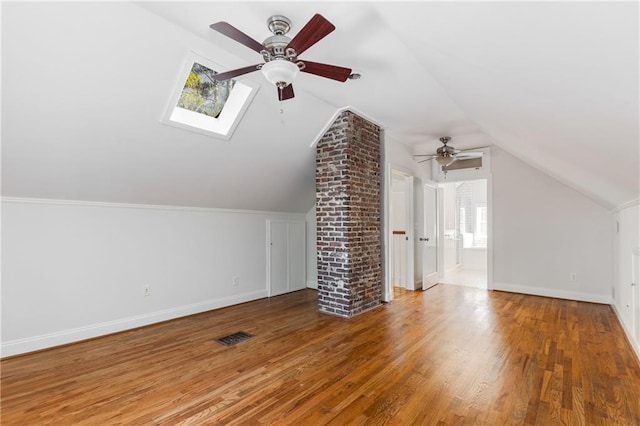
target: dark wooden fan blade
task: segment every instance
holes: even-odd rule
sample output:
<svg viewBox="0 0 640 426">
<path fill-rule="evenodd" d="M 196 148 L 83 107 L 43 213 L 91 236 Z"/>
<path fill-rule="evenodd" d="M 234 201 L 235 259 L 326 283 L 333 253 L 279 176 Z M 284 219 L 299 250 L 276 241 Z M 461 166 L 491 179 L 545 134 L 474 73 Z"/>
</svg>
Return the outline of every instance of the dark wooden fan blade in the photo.
<svg viewBox="0 0 640 426">
<path fill-rule="evenodd" d="M 227 80 L 231 78 L 252 72 L 258 70 L 259 64 L 248 66 L 246 67 L 228 71 L 216 74 L 212 77 L 217 81 Z"/>
<path fill-rule="evenodd" d="M 305 65 L 306 66 L 300 70 L 303 72 L 309 73 L 327 78 L 343 82 L 347 80 L 352 71 L 350 68 L 346 68 L 332 65 L 302 60 Z"/>
<path fill-rule="evenodd" d="M 259 53 L 266 48 L 260 43 L 228 23 L 223 21 L 221 21 L 210 25 L 210 28 L 246 46 Z"/>
<path fill-rule="evenodd" d="M 307 23 L 289 43 L 286 48 L 293 48 L 298 56 L 310 47 L 326 36 L 334 30 L 335 30 L 335 26 L 319 14 L 315 14 Z"/>
<path fill-rule="evenodd" d="M 277 87 L 279 101 L 282 101 L 290 99 L 294 97 L 294 91 L 291 83 L 289 85 L 282 89 L 278 88 Z"/>
</svg>

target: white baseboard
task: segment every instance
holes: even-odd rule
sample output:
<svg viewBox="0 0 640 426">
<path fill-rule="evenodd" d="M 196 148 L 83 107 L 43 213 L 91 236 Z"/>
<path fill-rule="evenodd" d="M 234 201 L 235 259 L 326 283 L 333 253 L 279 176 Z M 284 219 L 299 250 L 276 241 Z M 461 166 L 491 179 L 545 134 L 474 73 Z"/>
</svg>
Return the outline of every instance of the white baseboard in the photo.
<svg viewBox="0 0 640 426">
<path fill-rule="evenodd" d="M 636 341 L 631 331 L 627 327 L 625 323 L 622 319 L 622 316 L 616 304 L 612 303 L 611 305 L 614 312 L 626 335 L 629 342 L 634 350 L 639 363 L 640 365 L 640 342 Z"/>
<path fill-rule="evenodd" d="M 495 282 L 493 284 L 493 290 L 494 290 L 541 296 L 580 301 L 604 304 L 612 304 L 611 296 L 600 295 L 588 293 L 570 291 L 546 288 L 534 287 Z"/>
<path fill-rule="evenodd" d="M 194 314 L 216 309 L 267 297 L 266 289 L 252 292 L 225 297 L 167 309 L 150 313 L 62 331 L 26 338 L 3 342 L 0 351 L 1 357 L 16 355 L 80 341 L 110 334 Z"/>
<path fill-rule="evenodd" d="M 306 287 L 309 288 L 318 290 L 318 284 L 317 280 L 307 280 L 306 283 Z"/>
</svg>

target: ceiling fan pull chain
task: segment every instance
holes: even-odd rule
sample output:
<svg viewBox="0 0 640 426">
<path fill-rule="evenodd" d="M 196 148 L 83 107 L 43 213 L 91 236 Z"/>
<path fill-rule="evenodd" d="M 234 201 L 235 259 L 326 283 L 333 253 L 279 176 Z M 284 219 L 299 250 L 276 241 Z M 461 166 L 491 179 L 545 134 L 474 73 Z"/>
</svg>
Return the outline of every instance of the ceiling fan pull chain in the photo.
<svg viewBox="0 0 640 426">
<path fill-rule="evenodd" d="M 282 87 L 278 87 L 279 95 L 279 102 L 280 110 L 279 108 L 280 116 L 280 120 L 281 124 L 284 124 L 284 117 L 283 98 L 283 89 Z"/>
</svg>

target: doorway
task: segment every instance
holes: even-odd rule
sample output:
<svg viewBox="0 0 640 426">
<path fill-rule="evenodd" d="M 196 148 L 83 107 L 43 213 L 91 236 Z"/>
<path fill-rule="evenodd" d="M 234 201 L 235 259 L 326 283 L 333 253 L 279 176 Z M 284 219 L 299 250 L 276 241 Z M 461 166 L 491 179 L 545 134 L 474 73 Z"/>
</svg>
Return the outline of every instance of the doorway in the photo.
<svg viewBox="0 0 640 426">
<path fill-rule="evenodd" d="M 400 172 L 392 171 L 390 202 L 391 230 L 390 258 L 391 262 L 391 283 L 394 290 L 398 288 L 406 289 L 409 281 L 408 246 L 408 227 L 409 219 L 407 206 L 409 202 L 409 198 L 407 192 L 407 176 Z"/>
<path fill-rule="evenodd" d="M 414 176 L 409 172 L 398 170 L 389 165 L 385 186 L 385 220 L 384 230 L 385 260 L 383 290 L 383 301 L 388 302 L 394 300 L 394 292 L 414 291 L 427 289 L 438 282 L 440 268 L 437 262 L 439 234 L 436 221 L 438 216 L 436 193 L 440 191 L 437 182 Z"/>
<path fill-rule="evenodd" d="M 440 232 L 442 236 L 442 270 L 441 283 L 459 285 L 487 289 L 488 277 L 489 209 L 487 185 L 487 178 L 443 183 L 438 184 L 442 190 L 442 199 Z"/>
</svg>

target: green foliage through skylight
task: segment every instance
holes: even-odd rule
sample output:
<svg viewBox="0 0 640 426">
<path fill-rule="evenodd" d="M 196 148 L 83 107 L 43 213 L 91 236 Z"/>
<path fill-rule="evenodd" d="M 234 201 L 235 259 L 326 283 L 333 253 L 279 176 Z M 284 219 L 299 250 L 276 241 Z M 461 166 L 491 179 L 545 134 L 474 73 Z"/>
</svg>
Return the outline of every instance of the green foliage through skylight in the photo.
<svg viewBox="0 0 640 426">
<path fill-rule="evenodd" d="M 192 111 L 212 117 L 217 118 L 221 112 L 235 83 L 235 80 L 216 81 L 213 78 L 216 72 L 196 62 L 194 62 L 176 106 Z"/>
</svg>

